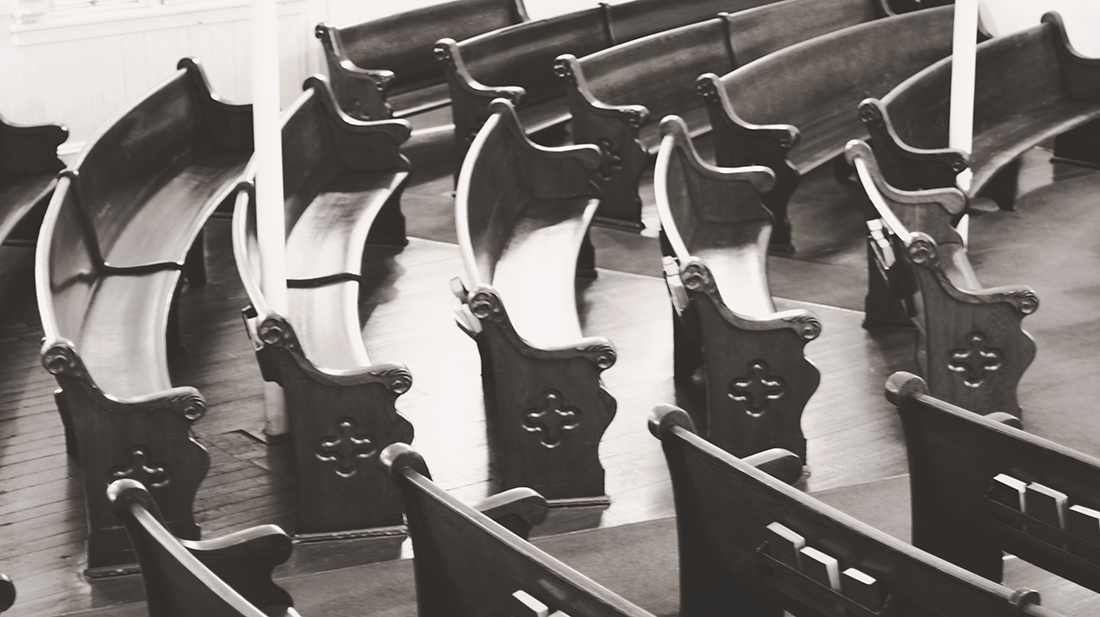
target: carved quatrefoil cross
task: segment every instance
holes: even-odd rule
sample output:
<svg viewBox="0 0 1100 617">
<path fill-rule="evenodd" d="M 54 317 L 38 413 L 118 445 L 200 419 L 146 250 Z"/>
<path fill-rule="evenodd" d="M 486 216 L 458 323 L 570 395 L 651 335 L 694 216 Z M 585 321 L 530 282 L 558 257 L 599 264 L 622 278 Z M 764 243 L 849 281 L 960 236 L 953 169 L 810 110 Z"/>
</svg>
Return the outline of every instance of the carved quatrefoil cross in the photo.
<svg viewBox="0 0 1100 617">
<path fill-rule="evenodd" d="M 553 448 L 559 445 L 566 431 L 576 428 L 580 423 L 580 410 L 574 407 L 563 406 L 561 395 L 555 391 L 548 391 L 543 395 L 544 403 L 542 408 L 525 411 L 523 426 L 528 431 L 541 433 L 541 444 L 548 448 Z"/>
<path fill-rule="evenodd" d="M 355 421 L 349 418 L 340 421 L 336 428 L 336 436 L 323 438 L 315 455 L 321 461 L 335 463 L 335 471 L 340 477 L 349 478 L 356 474 L 360 465 L 360 461 L 373 457 L 377 450 L 373 437 L 367 434 L 358 433 Z"/>
<path fill-rule="evenodd" d="M 161 488 L 167 486 L 170 482 L 169 473 L 166 465 L 162 463 L 151 463 L 145 449 L 140 445 L 129 450 L 130 461 L 128 465 L 114 467 L 109 471 L 110 481 L 126 478 L 135 480 L 150 488 Z"/>
<path fill-rule="evenodd" d="M 1003 353 L 1000 349 L 988 347 L 985 335 L 977 331 L 967 335 L 966 348 L 952 351 L 948 367 L 951 371 L 962 373 L 964 385 L 973 388 L 980 387 L 984 381 L 986 374 L 1000 369 L 1003 364 Z"/>
<path fill-rule="evenodd" d="M 770 375 L 766 362 L 762 360 L 757 360 L 749 363 L 748 368 L 749 375 L 745 377 L 736 377 L 729 382 L 728 387 L 729 397 L 733 400 L 744 404 L 746 413 L 753 417 L 761 417 L 768 409 L 769 403 L 782 397 L 785 392 L 785 384 L 781 377 Z"/>
</svg>

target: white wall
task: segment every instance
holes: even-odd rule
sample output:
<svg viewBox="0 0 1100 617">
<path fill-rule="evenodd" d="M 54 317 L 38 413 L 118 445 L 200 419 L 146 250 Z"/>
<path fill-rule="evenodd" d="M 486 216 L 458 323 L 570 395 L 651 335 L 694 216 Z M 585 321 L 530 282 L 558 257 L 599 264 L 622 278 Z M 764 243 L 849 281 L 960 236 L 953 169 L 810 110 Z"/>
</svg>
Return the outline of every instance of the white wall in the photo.
<svg viewBox="0 0 1100 617">
<path fill-rule="evenodd" d="M 243 0 L 188 0 L 201 10 L 145 19 L 113 20 L 98 24 L 12 33 L 14 0 L 0 0 L 0 114 L 20 123 L 60 122 L 69 126 L 71 133 L 68 151 L 77 148 L 130 103 L 171 74 L 179 57 L 191 55 L 200 58 L 216 91 L 230 101 L 250 102 L 248 4 Z M 325 70 L 320 45 L 313 36 L 313 26 L 322 20 L 338 24 L 370 19 L 431 4 L 438 0 L 280 0 L 281 97 L 284 108 L 295 98 L 306 75 Z M 1043 11 L 1057 6 L 1065 18 L 1075 44 L 1082 53 L 1100 56 L 1100 9 L 1093 0 L 984 0 L 995 32 L 1004 33 L 1036 24 Z M 596 5 L 597 0 L 526 0 L 530 16 L 536 19 Z"/>
</svg>

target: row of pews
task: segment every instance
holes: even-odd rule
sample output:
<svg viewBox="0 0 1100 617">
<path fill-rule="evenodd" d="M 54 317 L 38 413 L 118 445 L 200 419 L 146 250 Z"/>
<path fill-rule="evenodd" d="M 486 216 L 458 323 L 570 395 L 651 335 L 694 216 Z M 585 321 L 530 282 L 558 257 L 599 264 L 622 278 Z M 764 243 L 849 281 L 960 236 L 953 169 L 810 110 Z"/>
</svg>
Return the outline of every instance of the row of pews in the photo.
<svg viewBox="0 0 1100 617">
<path fill-rule="evenodd" d="M 639 583 L 679 593 L 679 615 L 847 615 L 1004 615 L 1057 616 L 1041 605 L 1038 591 L 1001 585 L 1002 548 L 1093 590 L 1100 588 L 1096 562 L 1100 555 L 1100 496 L 1095 487 L 1100 461 L 1022 432 L 1010 414 L 979 415 L 930 397 L 922 378 L 899 372 L 887 380 L 886 395 L 902 417 L 910 457 L 915 547 L 893 538 L 788 485 L 801 474 L 801 460 L 789 451 L 777 448 L 739 459 L 697 435 L 690 417 L 680 408 L 662 404 L 650 415 L 649 430 L 661 442 L 675 494 L 679 581 L 672 573 Z M 417 614 L 422 615 L 597 615 L 641 617 L 654 614 L 600 585 L 600 577 L 624 566 L 608 555 L 604 572 L 589 571 L 590 578 L 527 542 L 527 537 L 547 516 L 547 500 L 529 488 L 513 488 L 471 508 L 434 484 L 427 464 L 411 446 L 399 442 L 386 448 L 374 464 L 385 471 L 401 497 L 413 543 Z M 114 513 L 124 524 L 138 553 L 151 615 L 296 615 L 293 598 L 271 580 L 271 570 L 291 557 L 292 542 L 284 531 L 271 524 L 200 542 L 180 541 L 169 532 L 148 489 L 133 479 L 119 479 L 105 490 Z M 645 568 L 635 569 L 642 576 L 653 574 Z"/>
<path fill-rule="evenodd" d="M 686 614 L 740 605 L 825 615 L 870 614 L 928 593 L 906 587 L 910 578 L 959 591 L 957 601 L 979 613 L 1000 603 L 1040 616 L 1036 597 L 985 583 L 839 515 L 754 470 L 754 462 L 792 482 L 808 464 L 800 414 L 822 378 L 802 349 L 822 328 L 809 310 L 777 312 L 767 284 L 766 256 L 794 251 L 785 207 L 802 173 L 833 160 L 841 180 L 854 172 L 867 197 L 869 282 L 866 326 L 914 324 L 919 334 L 916 356 L 927 385 L 905 382 L 904 395 L 924 393 L 978 412 L 1020 414 L 1015 388 L 1036 350 L 1019 319 L 1037 309 L 1038 297 L 1028 288 L 984 289 L 977 283 L 955 224 L 983 198 L 1011 193 L 1013 161 L 1026 149 L 1057 135 L 1060 155 L 1095 161 L 1095 121 L 1100 115 L 1099 64 L 1074 52 L 1056 15 L 1026 32 L 979 44 L 976 150 L 970 159 L 943 147 L 951 8 L 923 8 L 901 15 L 879 0 L 830 0 L 829 20 L 819 20 L 803 0 L 667 3 L 639 0 L 531 22 L 519 2 L 462 0 L 351 28 L 317 27 L 330 61 L 331 80 L 312 76 L 282 122 L 289 310 L 274 312 L 260 290 L 250 106 L 228 104 L 212 92 L 197 61 L 183 59 L 174 75 L 114 119 L 55 181 L 60 127 L 0 127 L 0 199 L 18 205 L 0 231 L 38 224 L 36 288 L 45 336 L 41 363 L 56 379 L 67 448 L 80 462 L 88 513 L 89 576 L 142 569 L 147 587 L 169 598 L 208 592 L 168 590 L 184 569 L 209 588 L 208 566 L 233 588 L 236 565 L 203 556 L 191 504 L 211 463 L 190 430 L 207 406 L 197 389 L 172 385 L 168 357 L 181 351 L 175 305 L 182 286 L 205 283 L 201 229 L 217 209 L 233 210 L 234 256 L 251 303 L 242 316 L 263 376 L 285 392 L 297 478 L 297 537 L 364 535 L 388 542 L 395 558 L 407 524 L 419 559 L 417 574 L 454 594 L 448 567 L 484 575 L 443 555 L 453 550 L 470 559 L 487 546 L 519 551 L 579 593 L 576 606 L 531 585 L 537 570 L 509 583 L 554 610 L 643 615 L 441 496 L 410 449 L 414 428 L 395 408 L 414 381 L 406 366 L 369 359 L 362 341 L 358 299 L 365 244 L 406 244 L 400 198 L 413 169 L 399 149 L 413 131 L 408 118 L 451 104 L 457 157 L 456 222 L 464 275 L 452 282 L 459 324 L 480 351 L 494 491 L 534 488 L 520 497 L 557 509 L 595 513 L 609 505 L 598 453 L 617 404 L 599 378 L 617 359 L 611 340 L 582 335 L 574 279 L 596 274 L 589 229 L 595 220 L 640 227 L 639 177 L 652 159 L 664 265 L 674 317 L 676 378 L 705 383 L 706 409 L 666 413 L 654 423 L 676 479 L 681 546 L 697 544 L 701 555 L 682 555 Z M 742 555 L 709 555 L 718 512 L 736 506 L 705 483 L 753 486 L 761 492 L 744 536 L 728 540 Z M 1054 533 L 1027 519 L 1027 488 L 1005 526 L 1023 536 L 1039 528 L 1069 555 L 1088 560 L 1092 531 Z M 433 545 L 432 513 L 474 517 L 479 536 L 456 549 Z M 284 533 L 269 529 L 239 538 L 264 548 L 266 573 L 289 554 Z M 531 139 L 571 118 L 574 146 L 546 147 Z M 250 579 L 263 592 L 239 592 L 252 604 L 289 605 L 288 597 Z M 691 140 L 712 127 L 718 168 L 701 158 Z M 955 541 L 934 530 L 914 532 L 917 545 L 934 553 Z M 163 576 L 150 563 L 188 561 L 164 530 L 201 555 Z M 809 545 L 825 576 L 805 570 L 797 537 Z M 970 166 L 976 181 L 961 191 L 952 175 Z M 841 540 L 854 543 L 828 560 L 817 553 Z M 913 614 L 954 614 L 954 605 L 927 606 Z M 391 68 L 360 64 L 383 49 Z M 725 501 L 704 511 L 695 492 Z M 830 574 L 839 562 L 858 571 L 842 579 Z M 1072 486 L 1077 505 L 1100 508 Z M 866 579 L 893 581 L 867 590 Z"/>
</svg>

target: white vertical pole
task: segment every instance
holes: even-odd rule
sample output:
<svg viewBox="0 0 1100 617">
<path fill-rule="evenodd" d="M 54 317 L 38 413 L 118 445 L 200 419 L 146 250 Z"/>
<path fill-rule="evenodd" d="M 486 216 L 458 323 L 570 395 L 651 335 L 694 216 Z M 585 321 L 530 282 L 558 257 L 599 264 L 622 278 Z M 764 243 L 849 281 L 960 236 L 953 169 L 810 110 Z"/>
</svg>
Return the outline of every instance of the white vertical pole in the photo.
<svg viewBox="0 0 1100 617">
<path fill-rule="evenodd" d="M 257 159 L 256 173 L 257 229 L 262 268 L 261 288 L 270 308 L 281 315 L 286 315 L 287 305 L 285 252 L 285 234 L 280 117 L 279 58 L 276 0 L 252 0 L 252 71 L 255 155 Z M 264 433 L 271 437 L 284 435 L 289 432 L 282 389 L 277 384 L 265 382 L 265 422 Z"/>
<path fill-rule="evenodd" d="M 978 12 L 979 0 L 956 0 L 954 14 L 953 45 L 950 102 L 949 147 L 972 153 L 975 76 L 976 72 L 976 36 L 978 24 Z M 968 168 L 957 176 L 957 182 L 963 190 L 969 189 L 972 173 Z M 958 227 L 965 243 L 968 235 L 968 217 L 964 216 Z"/>
</svg>

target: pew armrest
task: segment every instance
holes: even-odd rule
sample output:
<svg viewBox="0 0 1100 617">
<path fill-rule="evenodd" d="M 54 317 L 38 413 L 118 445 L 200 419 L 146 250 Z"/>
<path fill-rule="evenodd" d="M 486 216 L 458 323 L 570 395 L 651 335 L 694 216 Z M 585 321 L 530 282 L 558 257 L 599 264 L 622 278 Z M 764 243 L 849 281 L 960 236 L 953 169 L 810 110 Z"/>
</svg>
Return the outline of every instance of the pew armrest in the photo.
<svg viewBox="0 0 1100 617">
<path fill-rule="evenodd" d="M 569 89 L 578 95 L 570 98 L 582 105 L 587 112 L 593 115 L 621 122 L 635 130 L 646 124 L 649 119 L 649 111 L 644 105 L 616 105 L 603 102 L 592 91 L 575 56 L 571 54 L 563 54 L 557 58 L 554 64 L 555 74 L 567 82 Z"/>
<path fill-rule="evenodd" d="M 955 177 L 970 166 L 969 156 L 965 151 L 949 148 L 922 149 L 911 146 L 904 142 L 894 128 L 885 105 L 877 99 L 869 98 L 859 104 L 859 117 L 871 135 L 871 147 L 882 170 L 883 177 L 888 184 L 906 190 L 956 187 Z"/>
<path fill-rule="evenodd" d="M 469 96 L 489 100 L 497 98 L 504 98 L 515 104 L 519 104 L 525 94 L 524 88 L 516 86 L 491 86 L 483 84 L 476 79 L 469 71 L 461 56 L 460 48 L 453 39 L 445 38 L 435 43 L 434 54 L 444 65 L 450 80 Z"/>
<path fill-rule="evenodd" d="M 341 107 L 352 116 L 362 118 L 381 119 L 391 117 L 392 112 L 386 99 L 385 90 L 395 76 L 392 71 L 381 69 L 371 69 L 358 66 L 348 57 L 341 41 L 339 30 L 326 22 L 316 25 L 315 35 L 320 41 L 324 49 L 331 79 Z"/>
<path fill-rule="evenodd" d="M 529 488 L 515 488 L 491 496 L 472 507 L 522 538 L 527 539 L 532 529 L 546 520 L 548 513 L 547 501 L 537 492 Z"/>
<path fill-rule="evenodd" d="M 792 484 L 800 478 L 803 472 L 803 464 L 799 457 L 787 450 L 780 448 L 773 448 L 748 456 L 741 460 L 745 463 L 751 465 L 764 472 L 787 484 Z"/>
<path fill-rule="evenodd" d="M 720 77 L 712 73 L 705 73 L 698 78 L 696 84 L 697 91 L 707 106 L 713 125 L 716 121 L 731 132 L 750 138 L 772 142 L 785 151 L 795 146 L 801 139 L 800 131 L 794 125 L 782 124 L 758 125 L 745 120 L 738 115 L 728 94 L 722 84 Z"/>
<path fill-rule="evenodd" d="M 292 553 L 292 541 L 282 529 L 274 525 L 262 525 L 208 540 L 195 541 L 181 540 L 182 544 L 201 562 L 236 591 L 256 606 L 268 610 L 292 610 L 293 600 L 287 592 L 272 581 L 273 569 L 286 561 Z"/>
</svg>

